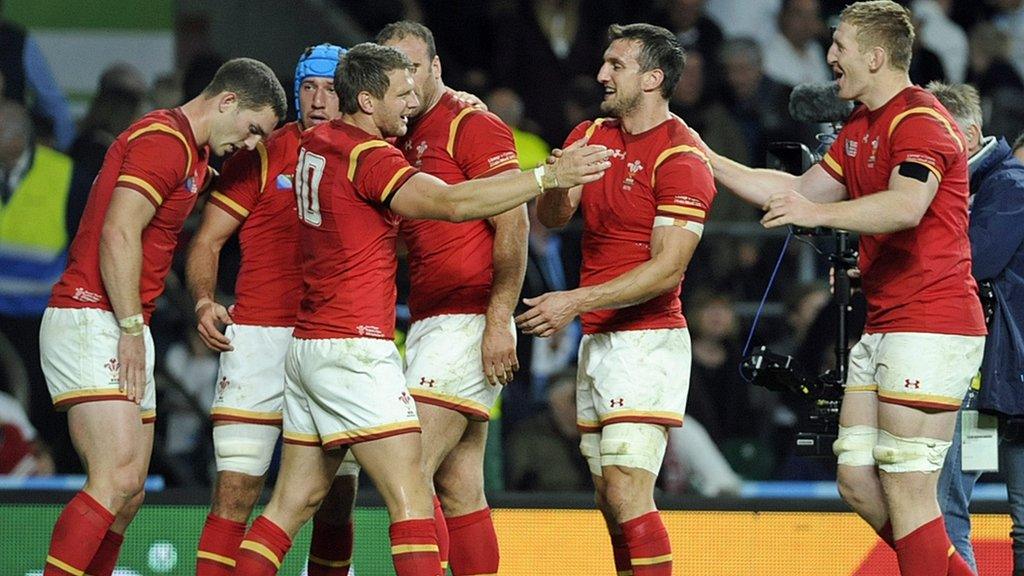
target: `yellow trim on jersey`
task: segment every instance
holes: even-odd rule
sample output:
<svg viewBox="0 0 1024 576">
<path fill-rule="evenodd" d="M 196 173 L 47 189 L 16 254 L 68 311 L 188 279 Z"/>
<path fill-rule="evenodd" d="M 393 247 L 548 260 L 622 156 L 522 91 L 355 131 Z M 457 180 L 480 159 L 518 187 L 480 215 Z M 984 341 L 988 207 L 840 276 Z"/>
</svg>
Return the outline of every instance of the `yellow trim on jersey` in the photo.
<svg viewBox="0 0 1024 576">
<path fill-rule="evenodd" d="M 192 152 L 187 140 L 181 132 L 161 123 L 154 123 L 139 129 L 134 132 L 128 137 L 127 141 L 130 141 L 149 132 L 157 131 L 173 135 L 181 141 L 185 148 L 187 156 L 186 174 L 190 173 L 193 161 L 192 156 Z"/>
<path fill-rule="evenodd" d="M 46 559 L 46 563 L 51 564 L 58 568 L 76 576 L 85 576 L 85 571 L 77 569 L 70 565 L 52 556 L 48 555 Z"/>
<path fill-rule="evenodd" d="M 134 176 L 121 174 L 116 181 L 132 184 L 141 188 L 155 201 L 158 206 L 162 204 L 163 199 L 154 187 L 143 179 Z"/>
<path fill-rule="evenodd" d="M 256 149 L 258 153 L 260 162 L 260 183 L 259 194 L 262 194 L 265 190 L 267 183 L 267 178 L 269 166 L 268 153 L 264 143 L 261 141 L 256 144 Z"/>
<path fill-rule="evenodd" d="M 236 213 L 244 218 L 249 216 L 250 211 L 222 193 L 218 191 L 214 191 L 211 195 L 211 197 L 215 198 L 236 212 Z"/>
<path fill-rule="evenodd" d="M 704 218 L 706 215 L 706 211 L 700 209 L 671 205 L 657 205 L 657 211 L 669 212 L 682 215 L 692 216 L 700 218 Z"/>
<path fill-rule="evenodd" d="M 631 559 L 631 564 L 634 566 L 648 566 L 672 561 L 672 554 L 666 554 L 666 555 L 644 558 L 639 558 Z"/>
<path fill-rule="evenodd" d="M 403 545 L 395 545 L 391 546 L 391 554 L 396 555 L 423 552 L 438 552 L 439 550 L 437 544 L 405 544 Z"/>
<path fill-rule="evenodd" d="M 308 561 L 315 564 L 327 567 L 336 568 L 343 568 L 351 565 L 351 559 L 335 561 L 327 560 L 309 554 Z"/>
<path fill-rule="evenodd" d="M 281 565 L 281 561 L 277 557 L 269 548 L 262 544 L 249 540 L 244 540 L 240 545 L 240 549 L 249 550 L 258 554 L 264 557 L 272 563 L 273 563 L 275 567 L 279 569 Z"/>
<path fill-rule="evenodd" d="M 656 173 L 659 166 L 672 155 L 679 153 L 690 153 L 698 156 L 711 171 L 709 160 L 702 150 L 693 146 L 685 145 L 680 145 L 662 151 L 656 160 L 651 173 L 651 188 L 655 186 Z"/>
<path fill-rule="evenodd" d="M 354 147 L 350 154 L 347 175 L 349 181 L 353 183 L 357 167 L 359 155 L 366 150 L 378 147 L 385 147 L 389 145 L 388 143 L 382 140 L 371 140 L 362 143 Z"/>
<path fill-rule="evenodd" d="M 232 558 L 201 550 L 197 550 L 197 559 L 203 559 L 215 562 L 232 567 L 236 567 L 236 560 Z"/>
<path fill-rule="evenodd" d="M 592 124 L 586 129 L 584 136 L 585 139 L 589 139 L 594 133 L 599 126 L 605 122 L 606 118 L 599 118 L 594 120 Z"/>
<path fill-rule="evenodd" d="M 454 157 L 454 145 L 457 134 L 458 128 L 462 120 L 469 114 L 475 111 L 475 108 L 468 107 L 459 112 L 459 113 L 451 122 L 449 129 L 449 135 L 446 150 L 450 157 Z"/>
<path fill-rule="evenodd" d="M 396 171 L 385 187 L 381 195 L 381 202 L 385 202 L 391 193 L 394 186 L 401 177 L 410 170 L 412 170 L 412 166 L 405 166 Z"/>
<path fill-rule="evenodd" d="M 888 136 L 890 138 L 895 129 L 904 118 L 910 115 L 919 113 L 929 115 L 939 120 L 956 143 L 962 152 L 966 148 L 964 143 L 953 128 L 950 122 L 936 110 L 926 107 L 917 107 L 905 111 L 896 116 L 889 125 Z"/>
<path fill-rule="evenodd" d="M 845 178 L 844 174 L 843 169 L 839 162 L 834 159 L 829 153 L 826 153 L 823 158 L 823 161 L 835 172 L 841 177 Z"/>
<path fill-rule="evenodd" d="M 869 384 L 867 385 L 846 386 L 844 389 L 845 392 L 877 392 L 878 388 L 877 384 Z"/>
</svg>

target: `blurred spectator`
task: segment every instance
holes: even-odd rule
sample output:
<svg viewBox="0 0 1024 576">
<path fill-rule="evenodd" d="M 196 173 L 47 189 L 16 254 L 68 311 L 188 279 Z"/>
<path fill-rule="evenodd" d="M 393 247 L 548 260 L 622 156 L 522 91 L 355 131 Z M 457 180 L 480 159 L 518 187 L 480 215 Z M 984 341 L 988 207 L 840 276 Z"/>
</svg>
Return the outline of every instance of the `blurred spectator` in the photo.
<svg viewBox="0 0 1024 576">
<path fill-rule="evenodd" d="M 175 107 L 198 96 L 210 82 L 221 65 L 226 61 L 224 57 L 217 53 L 208 51 L 197 54 L 189 61 L 182 78 L 182 102 L 174 103 Z"/>
<path fill-rule="evenodd" d="M 774 352 L 786 355 L 794 355 L 807 335 L 808 331 L 821 310 L 827 305 L 831 297 L 827 283 L 813 282 L 796 286 L 785 295 L 785 309 L 787 328 L 785 335 L 770 346 Z"/>
<path fill-rule="evenodd" d="M 554 379 L 548 390 L 548 401 L 545 409 L 522 421 L 508 438 L 507 459 L 509 474 L 507 486 L 512 490 L 527 491 L 587 490 L 591 488 L 590 472 L 586 461 L 579 450 L 580 435 L 576 426 L 576 376 L 574 368 L 569 368 Z"/>
<path fill-rule="evenodd" d="M 170 109 L 175 107 L 184 101 L 183 94 L 183 90 L 181 80 L 177 73 L 168 73 L 157 77 L 152 86 L 149 94 L 149 98 L 152 109 Z"/>
<path fill-rule="evenodd" d="M 767 41 L 773 29 L 768 23 L 774 22 L 782 4 L 782 0 L 758 0 L 754 1 L 746 0 L 707 0 L 706 12 L 719 26 L 727 39 L 740 38 L 744 37 L 751 38 L 761 44 Z"/>
<path fill-rule="evenodd" d="M 0 390 L 0 476 L 5 475 L 19 477 L 30 476 L 46 476 L 54 474 L 54 463 L 46 445 L 33 428 L 22 406 L 15 398 Z"/>
<path fill-rule="evenodd" d="M 912 83 L 923 86 L 932 81 L 945 81 L 945 71 L 943 62 L 937 53 L 924 44 L 921 34 L 916 34 L 914 40 L 912 48 L 912 58 L 909 73 Z M 924 24 L 916 13 L 912 13 L 914 30 L 923 30 Z"/>
<path fill-rule="evenodd" d="M 814 131 L 791 120 L 788 114 L 789 89 L 764 75 L 762 53 L 756 41 L 750 38 L 737 38 L 725 42 L 720 56 L 725 72 L 726 83 L 725 102 L 733 116 L 739 121 L 747 148 L 747 154 L 752 166 L 761 167 L 765 165 L 768 142 L 787 140 L 814 144 Z"/>
<path fill-rule="evenodd" d="M 912 6 L 913 14 L 920 24 L 916 32 L 923 46 L 937 54 L 941 60 L 945 76 L 951 82 L 962 82 L 966 76 L 968 57 L 968 42 L 967 35 L 962 27 L 950 19 L 950 13 L 954 3 L 953 0 L 915 0 Z"/>
<path fill-rule="evenodd" d="M 97 92 L 88 110 L 79 127 L 79 133 L 69 153 L 75 163 L 77 173 L 87 181 L 83 184 L 88 187 L 100 170 L 107 150 L 119 134 L 127 128 L 144 113 L 144 105 L 147 88 L 144 78 L 136 68 L 128 64 L 116 64 L 106 69 L 99 81 Z"/>
<path fill-rule="evenodd" d="M 989 0 L 989 4 L 995 8 L 996 12 L 991 19 L 994 24 L 1007 35 L 1011 43 L 1010 61 L 1015 68 L 1018 76 L 1024 77 L 1024 0 Z"/>
<path fill-rule="evenodd" d="M 551 148 L 540 136 L 534 133 L 533 127 L 528 127 L 531 123 L 523 117 L 524 108 L 522 100 L 513 90 L 506 88 L 499 88 L 491 93 L 486 101 L 489 110 L 500 118 L 512 131 L 521 169 L 531 169 L 545 162 Z"/>
<path fill-rule="evenodd" d="M 28 31 L 18 25 L 3 18 L 2 9 L 2 2 L 0 2 L 0 71 L 6 80 L 2 97 L 26 105 L 30 104 L 33 111 L 50 120 L 55 134 L 58 149 L 65 150 L 70 146 L 75 136 L 75 127 L 67 101 L 54 78 L 47 62 L 38 45 Z"/>
<path fill-rule="evenodd" d="M 1010 61 L 1010 40 L 1006 33 L 990 23 L 980 23 L 970 31 L 970 68 L 967 80 L 978 89 L 981 95 L 985 123 L 990 133 L 1012 137 L 1024 128 L 1024 81 Z"/>
<path fill-rule="evenodd" d="M 706 0 L 667 0 L 665 10 L 668 14 L 661 19 L 666 20 L 666 28 L 674 32 L 682 48 L 686 51 L 697 50 L 705 54 L 716 55 L 724 38 L 723 32 L 713 19 L 706 14 L 705 8 Z"/>
<path fill-rule="evenodd" d="M 739 497 L 742 486 L 742 479 L 734 472 L 705 429 L 696 418 L 688 415 L 682 427 L 670 428 L 667 450 L 659 477 L 662 489 L 671 494 L 696 493 L 704 497 Z"/>
<path fill-rule="evenodd" d="M 62 416 L 53 411 L 39 359 L 39 327 L 52 287 L 64 269 L 67 248 L 77 229 L 91 182 L 77 188 L 72 160 L 63 154 L 33 142 L 31 122 L 24 106 L 9 100 L 0 102 L 0 331 L 9 339 L 20 355 L 28 375 L 30 396 L 29 415 L 45 437 L 53 444 L 58 467 L 77 469 L 79 465 L 68 440 Z"/>
<path fill-rule="evenodd" d="M 708 88 L 706 73 L 707 67 L 703 53 L 691 50 L 687 52 L 686 66 L 670 100 L 670 109 L 701 135 L 702 139 L 710 148 L 727 157 L 742 163 L 749 163 L 748 151 L 743 139 L 743 133 L 738 123 L 721 102 L 713 97 L 713 90 Z M 736 195 L 719 193 L 716 197 L 712 208 L 711 217 L 712 221 L 727 220 L 750 220 L 758 213 L 757 208 L 742 200 Z"/>
<path fill-rule="evenodd" d="M 169 464 L 173 465 L 179 482 L 188 485 L 208 485 L 208 473 L 205 455 L 206 441 L 209 437 L 208 419 L 204 408 L 212 405 L 216 388 L 219 363 L 217 355 L 205 347 L 195 330 L 189 330 L 188 340 L 171 343 L 164 357 L 164 368 L 180 385 L 168 388 L 161 400 L 162 419 L 166 419 L 165 452 Z M 197 411 L 196 407 L 202 407 L 205 411 Z"/>
<path fill-rule="evenodd" d="M 833 76 L 826 62 L 825 52 L 820 42 L 825 29 L 820 14 L 819 0 L 783 0 L 777 19 L 777 27 L 764 45 L 764 71 L 766 75 L 781 84 L 792 87 L 802 83 L 815 82 L 828 82 Z"/>
</svg>

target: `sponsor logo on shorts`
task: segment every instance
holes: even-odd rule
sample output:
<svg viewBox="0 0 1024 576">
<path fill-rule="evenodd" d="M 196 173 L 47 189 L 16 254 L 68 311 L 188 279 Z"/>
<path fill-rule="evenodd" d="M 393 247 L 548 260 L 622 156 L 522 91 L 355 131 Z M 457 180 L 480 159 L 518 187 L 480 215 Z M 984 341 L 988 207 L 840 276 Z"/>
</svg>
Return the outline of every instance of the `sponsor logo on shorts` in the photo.
<svg viewBox="0 0 1024 576">
<path fill-rule="evenodd" d="M 920 389 L 920 384 L 921 384 L 920 380 L 915 380 L 911 381 L 910 379 L 905 379 L 905 388 L 910 389 Z"/>
<path fill-rule="evenodd" d="M 94 303 L 102 301 L 103 297 L 98 294 L 85 289 L 81 287 L 77 287 L 72 297 L 75 300 L 83 302 Z"/>
<path fill-rule="evenodd" d="M 429 379 L 425 377 L 421 377 L 420 382 L 420 386 L 431 387 L 432 389 L 435 385 L 436 381 L 433 379 Z"/>
<path fill-rule="evenodd" d="M 120 365 L 116 358 L 110 358 L 107 363 L 104 364 L 104 368 L 108 370 L 109 375 L 111 384 L 118 384 L 118 373 Z"/>
<path fill-rule="evenodd" d="M 611 408 L 620 407 L 620 408 L 624 406 L 624 398 L 618 398 L 616 399 L 611 399 L 610 402 L 610 406 Z"/>
<path fill-rule="evenodd" d="M 218 381 L 217 386 L 218 395 L 217 397 L 218 401 L 223 401 L 223 396 L 226 390 L 230 385 L 230 381 L 225 377 L 223 377 Z"/>
<path fill-rule="evenodd" d="M 414 400 L 407 392 L 403 391 L 398 399 L 406 405 L 407 413 L 407 417 L 411 418 L 417 416 L 412 408 Z"/>
</svg>

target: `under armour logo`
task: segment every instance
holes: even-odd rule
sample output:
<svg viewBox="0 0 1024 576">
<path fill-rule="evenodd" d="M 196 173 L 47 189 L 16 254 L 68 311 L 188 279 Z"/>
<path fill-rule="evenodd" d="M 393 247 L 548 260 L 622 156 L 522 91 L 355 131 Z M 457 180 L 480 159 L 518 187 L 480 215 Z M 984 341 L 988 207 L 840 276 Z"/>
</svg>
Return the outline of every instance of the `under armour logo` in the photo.
<svg viewBox="0 0 1024 576">
<path fill-rule="evenodd" d="M 616 399 L 611 399 L 610 402 L 610 406 L 611 408 L 618 407 L 623 407 L 624 405 L 624 400 L 623 398 L 620 398 Z"/>
<path fill-rule="evenodd" d="M 905 379 L 905 388 L 921 389 L 920 388 L 920 380 L 916 380 L 912 381 L 909 379 Z"/>
<path fill-rule="evenodd" d="M 435 386 L 435 380 L 433 379 L 428 379 L 425 377 L 421 377 L 420 381 L 420 385 L 422 386 L 433 387 Z"/>
</svg>

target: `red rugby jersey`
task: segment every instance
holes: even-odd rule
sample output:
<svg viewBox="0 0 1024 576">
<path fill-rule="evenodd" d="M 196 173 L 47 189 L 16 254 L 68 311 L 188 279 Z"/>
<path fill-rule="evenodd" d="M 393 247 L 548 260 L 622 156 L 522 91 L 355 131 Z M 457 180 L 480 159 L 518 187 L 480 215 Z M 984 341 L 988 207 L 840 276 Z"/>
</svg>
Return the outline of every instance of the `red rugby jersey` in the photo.
<svg viewBox="0 0 1024 576">
<path fill-rule="evenodd" d="M 493 229 L 485 219 L 453 224 L 444 221 L 403 219 L 400 231 L 409 251 L 409 268 L 411 284 L 409 307 L 413 321 L 441 314 L 481 314 L 487 309 L 492 281 Z M 450 184 L 456 184 L 474 178 L 491 176 L 507 170 L 519 170 L 512 131 L 492 113 L 476 110 L 445 92 L 437 104 L 418 119 L 408 134 L 397 142 L 407 161 L 418 169 L 435 176 Z"/>
<path fill-rule="evenodd" d="M 935 196 L 917 227 L 889 234 L 860 235 L 859 262 L 863 288 L 868 304 L 867 333 L 920 332 L 983 336 L 986 332 L 975 281 L 972 276 L 968 226 L 967 199 L 969 195 L 966 142 L 950 115 L 931 93 L 916 86 L 906 88 L 879 109 L 871 111 L 862 105 L 855 110 L 822 161 L 821 166 L 834 178 L 845 185 L 851 199 L 887 190 L 892 169 L 903 162 L 919 163 L 929 169 L 940 182 Z"/>
<path fill-rule="evenodd" d="M 236 301 L 232 314 L 235 323 L 262 326 L 293 326 L 302 294 L 302 259 L 298 240 L 300 225 L 296 212 L 296 199 L 293 182 L 302 129 L 299 123 L 293 121 L 277 130 L 254 150 L 236 152 L 224 165 L 221 177 L 209 201 L 243 223 L 239 232 L 241 263 L 235 288 Z"/>
<path fill-rule="evenodd" d="M 180 108 L 151 112 L 122 132 L 108 150 L 101 170 L 93 184 L 77 235 L 69 248 L 67 268 L 53 290 L 49 305 L 60 308 L 94 308 L 112 310 L 100 273 L 99 246 L 104 219 L 115 187 L 128 188 L 139 193 L 154 205 L 156 212 L 142 233 L 142 267 L 140 279 L 140 297 L 145 318 L 148 322 L 164 284 L 181 229 L 208 177 L 208 146 L 197 146 L 190 124 Z"/>
<path fill-rule="evenodd" d="M 305 290 L 296 321 L 294 337 L 308 339 L 358 337 L 391 339 L 394 331 L 396 291 L 395 283 L 396 261 L 395 246 L 399 218 L 386 207 L 396 191 L 416 173 L 396 147 L 356 127 L 336 120 L 303 132 L 296 174 L 296 195 L 299 201 L 300 236 Z"/>
<path fill-rule="evenodd" d="M 674 117 L 640 134 L 625 133 L 617 119 L 601 119 L 583 122 L 574 129 L 565 142 L 566 146 L 584 136 L 589 136 L 588 144 L 601 144 L 613 151 L 610 168 L 600 180 L 584 185 L 580 205 L 584 217 L 583 253 L 580 286 L 590 286 L 608 282 L 651 259 L 650 238 L 656 217 L 669 218 L 676 224 L 700 232 L 717 192 L 705 148 L 680 118 Z M 686 327 L 679 298 L 681 285 L 672 290 L 635 306 L 589 312 L 582 316 L 584 334 L 628 330 L 676 328 Z"/>
</svg>

